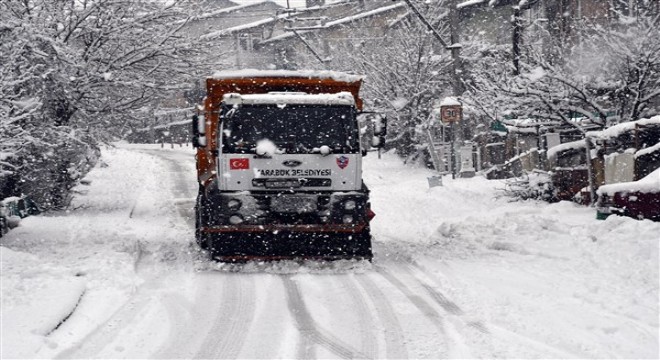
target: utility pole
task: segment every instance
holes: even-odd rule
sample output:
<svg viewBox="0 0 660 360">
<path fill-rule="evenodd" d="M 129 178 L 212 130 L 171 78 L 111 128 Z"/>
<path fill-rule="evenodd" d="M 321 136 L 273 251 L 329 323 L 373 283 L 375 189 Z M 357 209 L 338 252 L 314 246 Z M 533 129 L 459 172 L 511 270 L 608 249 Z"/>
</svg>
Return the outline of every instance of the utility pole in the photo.
<svg viewBox="0 0 660 360">
<path fill-rule="evenodd" d="M 512 23 L 513 27 L 512 36 L 512 50 L 514 71 L 514 75 L 520 75 L 520 59 L 521 53 L 520 48 L 520 44 L 522 36 L 522 30 L 523 26 L 521 14 L 522 10 L 519 6 L 514 6 L 513 9 Z"/>
<path fill-rule="evenodd" d="M 451 50 L 452 58 L 452 65 L 453 79 L 452 83 L 453 89 L 453 95 L 457 97 L 461 96 L 464 91 L 462 80 L 462 62 L 460 56 L 460 51 L 462 47 L 459 37 L 460 31 L 460 11 L 457 7 L 458 0 L 453 0 L 450 6 L 450 11 L 449 15 L 450 21 L 450 31 L 451 45 L 446 48 Z"/>
<path fill-rule="evenodd" d="M 459 40 L 460 28 L 460 10 L 457 8 L 458 0 L 451 0 L 449 16 L 450 28 L 450 44 L 448 45 L 437 31 L 432 25 L 421 13 L 411 0 L 404 0 L 408 6 L 431 32 L 444 48 L 451 51 L 452 61 L 452 93 L 458 99 L 464 91 L 462 80 L 462 62 L 460 56 L 460 51 L 462 47 Z M 452 177 L 456 178 L 456 152 L 455 148 L 456 128 L 452 122 L 450 126 L 451 143 L 450 150 L 450 157 L 452 173 Z"/>
<path fill-rule="evenodd" d="M 447 44 L 439 33 L 425 17 L 421 13 L 412 0 L 404 0 L 408 6 L 420 20 L 432 33 L 444 48 L 451 51 L 452 57 L 452 73 L 453 77 L 452 84 L 453 95 L 459 97 L 464 92 L 462 81 L 462 65 L 460 57 L 460 51 L 463 46 L 459 43 L 460 21 L 460 10 L 457 8 L 458 0 L 452 0 L 450 6 L 450 12 L 449 16 L 450 24 L 450 40 L 451 44 Z"/>
</svg>

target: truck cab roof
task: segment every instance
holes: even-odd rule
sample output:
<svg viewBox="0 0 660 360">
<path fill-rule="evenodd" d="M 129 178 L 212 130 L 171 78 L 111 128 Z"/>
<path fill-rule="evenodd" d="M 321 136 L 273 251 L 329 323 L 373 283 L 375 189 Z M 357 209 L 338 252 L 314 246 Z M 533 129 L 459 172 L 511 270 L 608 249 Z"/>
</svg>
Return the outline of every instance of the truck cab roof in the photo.
<svg viewBox="0 0 660 360">
<path fill-rule="evenodd" d="M 271 104 L 282 105 L 292 104 L 307 105 L 332 105 L 355 106 L 355 100 L 353 96 L 350 92 L 341 92 L 334 94 L 309 94 L 301 92 L 293 92 L 289 93 L 283 92 L 273 92 L 265 94 L 248 94 L 228 93 L 223 95 L 223 103 L 230 105 L 239 105 L 243 104 L 256 105 L 267 105 Z"/>
</svg>

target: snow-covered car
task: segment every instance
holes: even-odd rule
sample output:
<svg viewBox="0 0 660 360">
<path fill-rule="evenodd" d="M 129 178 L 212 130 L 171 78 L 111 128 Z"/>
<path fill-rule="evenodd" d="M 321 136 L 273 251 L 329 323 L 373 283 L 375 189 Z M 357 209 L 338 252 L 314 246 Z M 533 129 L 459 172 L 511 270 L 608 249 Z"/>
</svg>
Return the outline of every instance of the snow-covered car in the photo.
<svg viewBox="0 0 660 360">
<path fill-rule="evenodd" d="M 6 211 L 4 207 L 0 205 L 0 237 L 4 236 L 9 230 Z"/>
<path fill-rule="evenodd" d="M 0 236 L 6 234 L 9 230 L 18 226 L 21 219 L 31 215 L 36 215 L 41 212 L 36 203 L 27 196 L 20 197 L 11 197 L 3 199 L 0 203 Z"/>
<path fill-rule="evenodd" d="M 640 219 L 648 219 L 656 221 L 660 221 L 660 167 L 640 180 L 607 185 L 601 186 L 598 190 L 597 217 L 602 220 L 612 214 L 622 215 Z"/>
</svg>

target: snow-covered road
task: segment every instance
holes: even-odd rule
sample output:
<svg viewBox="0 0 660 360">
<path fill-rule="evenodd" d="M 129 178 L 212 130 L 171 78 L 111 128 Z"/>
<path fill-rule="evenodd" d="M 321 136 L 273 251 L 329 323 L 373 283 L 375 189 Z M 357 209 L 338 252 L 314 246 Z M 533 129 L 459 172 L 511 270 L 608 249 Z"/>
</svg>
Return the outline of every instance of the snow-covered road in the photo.
<svg viewBox="0 0 660 360">
<path fill-rule="evenodd" d="M 381 161 L 371 154 L 365 160 L 365 178 L 373 193 L 374 263 L 291 263 L 223 265 L 208 262 L 193 246 L 193 205 L 196 192 L 194 162 L 191 149 L 125 145 L 103 151 L 103 164 L 88 175 L 91 185 L 79 187 L 70 211 L 27 219 L 0 241 L 2 260 L 2 358 L 494 358 L 658 358 L 659 223 L 615 217 L 597 222 L 594 210 L 565 203 L 512 202 L 498 194 L 504 184 L 479 178 L 453 180 L 445 176 L 443 187 L 427 188 L 427 170 L 402 165 L 394 156 L 386 154 Z"/>
</svg>

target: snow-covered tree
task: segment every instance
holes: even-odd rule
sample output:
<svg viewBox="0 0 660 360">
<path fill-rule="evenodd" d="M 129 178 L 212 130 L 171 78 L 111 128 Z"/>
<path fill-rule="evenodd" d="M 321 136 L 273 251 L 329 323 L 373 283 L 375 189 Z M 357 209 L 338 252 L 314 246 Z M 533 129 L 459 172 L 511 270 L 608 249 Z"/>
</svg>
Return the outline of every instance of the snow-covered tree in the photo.
<svg viewBox="0 0 660 360">
<path fill-rule="evenodd" d="M 531 117 L 569 122 L 571 118 L 583 117 L 602 127 L 608 126 L 610 122 L 628 121 L 658 113 L 660 100 L 660 44 L 657 40 L 660 35 L 657 14 L 641 12 L 635 18 L 620 16 L 619 23 L 606 27 L 586 22 L 574 25 L 573 31 L 577 34 L 578 43 L 567 51 L 563 49 L 564 57 L 562 62 L 547 56 L 547 49 L 528 45 L 520 58 L 520 75 L 516 73 L 510 62 L 511 56 L 508 51 L 488 49 L 482 52 L 482 56 L 471 64 L 473 74 L 469 79 L 469 99 L 493 119 L 504 113 L 513 113 L 520 117 Z M 550 53 L 558 54 L 559 50 Z"/>
<path fill-rule="evenodd" d="M 36 197 L 44 208 L 59 207 L 66 204 L 66 195 L 73 184 L 94 162 L 96 144 L 121 135 L 130 128 L 130 123 L 151 113 L 151 105 L 188 87 L 199 68 L 195 62 L 198 46 L 180 33 L 187 21 L 186 4 L 181 1 L 168 2 L 133 0 L 10 0 L 0 4 L 0 147 L 3 174 L 2 195 L 18 195 L 28 193 Z"/>
</svg>

